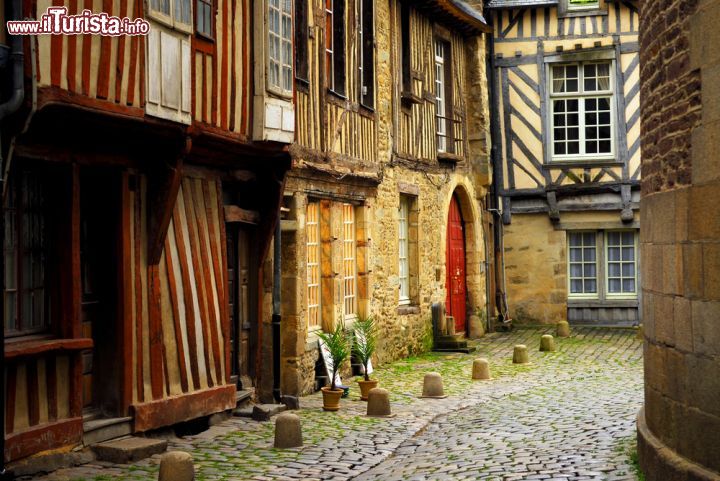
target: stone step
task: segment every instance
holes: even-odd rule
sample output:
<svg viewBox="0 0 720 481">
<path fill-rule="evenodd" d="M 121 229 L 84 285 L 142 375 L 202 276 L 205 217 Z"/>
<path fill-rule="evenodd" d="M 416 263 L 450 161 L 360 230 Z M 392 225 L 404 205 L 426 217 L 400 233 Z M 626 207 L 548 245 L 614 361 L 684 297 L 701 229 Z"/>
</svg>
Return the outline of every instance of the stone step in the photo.
<svg viewBox="0 0 720 481">
<path fill-rule="evenodd" d="M 102 418 L 89 417 L 83 424 L 83 441 L 84 445 L 89 446 L 104 442 L 109 440 L 126 436 L 132 433 L 132 417 Z"/>
<path fill-rule="evenodd" d="M 257 421 L 267 421 L 273 416 L 277 414 L 286 410 L 287 406 L 283 404 L 258 404 L 253 407 L 252 418 Z"/>
<path fill-rule="evenodd" d="M 105 461 L 117 464 L 125 464 L 138 461 L 149 457 L 155 454 L 159 454 L 165 452 L 168 444 L 166 440 L 137 437 L 128 437 L 94 445 L 92 448 L 96 455 L 98 460 Z"/>
</svg>

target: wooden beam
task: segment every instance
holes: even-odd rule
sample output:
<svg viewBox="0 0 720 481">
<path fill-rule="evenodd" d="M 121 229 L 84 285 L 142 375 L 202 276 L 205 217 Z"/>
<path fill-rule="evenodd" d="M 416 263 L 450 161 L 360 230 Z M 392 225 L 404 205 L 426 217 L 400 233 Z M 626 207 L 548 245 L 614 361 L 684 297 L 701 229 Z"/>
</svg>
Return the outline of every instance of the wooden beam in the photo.
<svg viewBox="0 0 720 481">
<path fill-rule="evenodd" d="M 256 225 L 260 222 L 260 213 L 256 211 L 246 210 L 234 205 L 225 205 L 224 208 L 225 222 L 231 223 L 238 222 Z"/>
<path fill-rule="evenodd" d="M 44 339 L 21 342 L 7 342 L 5 346 L 5 359 L 8 360 L 34 356 L 40 354 L 47 354 L 53 352 L 66 351 L 77 351 L 94 347 L 92 338 L 76 338 L 74 339 Z"/>
<path fill-rule="evenodd" d="M 183 174 L 183 168 L 184 158 L 191 149 L 191 142 L 188 137 L 184 150 L 175 166 L 166 166 L 158 179 L 151 183 L 150 193 L 151 199 L 148 205 L 152 206 L 149 213 L 148 238 L 148 265 L 155 265 L 159 264 L 168 229 L 178 194 Z"/>
<path fill-rule="evenodd" d="M 60 421 L 41 425 L 15 433 L 6 435 L 4 457 L 6 463 L 43 451 L 77 445 L 82 441 L 83 428 L 82 417 L 78 416 Z"/>
<path fill-rule="evenodd" d="M 236 404 L 236 389 L 234 385 L 223 385 L 185 395 L 175 396 L 160 400 L 133 405 L 135 432 L 143 432 L 163 426 L 167 426 L 234 408 Z"/>
</svg>

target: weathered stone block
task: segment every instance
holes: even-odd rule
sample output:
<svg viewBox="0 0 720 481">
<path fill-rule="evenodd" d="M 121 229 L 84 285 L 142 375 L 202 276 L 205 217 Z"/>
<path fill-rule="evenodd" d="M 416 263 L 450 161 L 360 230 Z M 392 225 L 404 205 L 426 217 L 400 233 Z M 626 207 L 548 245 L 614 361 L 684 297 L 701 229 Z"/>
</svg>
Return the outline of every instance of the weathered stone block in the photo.
<svg viewBox="0 0 720 481">
<path fill-rule="evenodd" d="M 554 352 L 556 349 L 554 339 L 552 335 L 541 335 L 540 349 L 538 349 L 542 352 Z"/>
<path fill-rule="evenodd" d="M 720 315 L 720 302 L 712 301 L 692 301 L 692 324 L 693 346 L 695 352 L 699 354 L 710 356 L 720 356 Z"/>
<path fill-rule="evenodd" d="M 276 419 L 274 437 L 274 448 L 285 449 L 300 447 L 303 445 L 303 441 L 301 423 L 299 416 L 295 414 L 286 412 L 279 415 Z"/>
<path fill-rule="evenodd" d="M 707 214 L 711 212 L 716 212 L 718 204 L 720 206 L 720 188 L 713 183 L 692 188 L 689 193 L 688 204 L 690 214 L 689 219 L 689 240 L 705 240 L 720 239 L 720 216 Z"/>
<path fill-rule="evenodd" d="M 529 357 L 528 350 L 526 345 L 521 344 L 514 347 L 513 358 L 513 364 L 529 364 Z"/>
<path fill-rule="evenodd" d="M 423 384 L 422 397 L 427 398 L 440 398 L 445 397 L 444 393 L 442 377 L 439 373 L 435 372 L 431 372 L 424 376 Z"/>
<path fill-rule="evenodd" d="M 683 283 L 685 290 L 684 295 L 689 298 L 702 298 L 704 294 L 703 259 L 703 248 L 702 244 L 697 243 L 683 244 L 684 283 Z"/>
<path fill-rule="evenodd" d="M 488 359 L 483 358 L 473 360 L 472 375 L 472 380 L 487 380 L 491 379 L 489 364 Z"/>
<path fill-rule="evenodd" d="M 704 244 L 703 249 L 703 262 L 704 294 L 704 298 L 708 300 L 720 300 L 720 243 L 715 242 L 713 243 Z M 720 217 L 715 210 L 716 215 L 710 217 Z"/>
<path fill-rule="evenodd" d="M 367 416 L 376 416 L 385 417 L 391 415 L 391 407 L 389 397 L 389 393 L 386 389 L 380 388 L 373 388 L 368 392 Z"/>
<path fill-rule="evenodd" d="M 167 440 L 134 437 L 110 441 L 93 446 L 93 449 L 99 460 L 106 461 L 117 464 L 123 464 L 136 461 L 164 452 L 167 448 Z"/>
<path fill-rule="evenodd" d="M 568 322 L 563 320 L 558 322 L 556 328 L 556 335 L 559 337 L 569 337 L 570 335 L 570 327 Z"/>
</svg>

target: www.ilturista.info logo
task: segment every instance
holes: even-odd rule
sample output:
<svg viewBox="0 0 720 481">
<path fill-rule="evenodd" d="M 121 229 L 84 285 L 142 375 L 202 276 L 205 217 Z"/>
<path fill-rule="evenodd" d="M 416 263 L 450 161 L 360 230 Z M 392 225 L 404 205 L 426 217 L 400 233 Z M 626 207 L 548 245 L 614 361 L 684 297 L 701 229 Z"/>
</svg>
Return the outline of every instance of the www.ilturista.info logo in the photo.
<svg viewBox="0 0 720 481">
<path fill-rule="evenodd" d="M 70 35 L 87 34 L 109 36 L 136 35 L 148 35 L 150 28 L 149 23 L 143 19 L 130 19 L 126 17 L 122 18 L 104 13 L 94 13 L 87 9 L 76 15 L 68 15 L 67 7 L 49 7 L 39 20 L 7 21 L 8 33 L 12 35 Z"/>
</svg>

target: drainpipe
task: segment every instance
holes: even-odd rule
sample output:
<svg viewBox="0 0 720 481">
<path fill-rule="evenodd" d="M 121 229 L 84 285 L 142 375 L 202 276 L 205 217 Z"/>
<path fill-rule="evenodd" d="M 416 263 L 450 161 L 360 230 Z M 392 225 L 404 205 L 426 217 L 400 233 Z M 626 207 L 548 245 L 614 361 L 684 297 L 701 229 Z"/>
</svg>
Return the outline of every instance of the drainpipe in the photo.
<svg viewBox="0 0 720 481">
<path fill-rule="evenodd" d="M 0 104 L 0 122 L 6 117 L 19 109 L 24 99 L 24 77 L 23 73 L 24 61 L 23 36 L 12 36 L 10 56 L 12 72 L 11 82 L 12 88 L 12 94 L 7 102 Z M 5 396 L 0 394 L 0 455 L 0 480 L 13 479 L 12 474 L 6 471 L 4 458 L 5 448 Z M 0 344 L 0 386 L 5 385 L 5 346 L 3 333 L 3 340 Z M 15 20 L 20 19 L 22 15 L 22 0 L 13 0 L 11 6 L 10 19 Z M 2 136 L 0 132 L 0 192 L 4 192 L 4 184 L 5 180 L 2 176 L 4 164 L 2 153 Z M 4 245 L 5 235 L 4 215 L 0 215 L 0 245 Z M 0 272 L 2 272 L 2 286 L 4 292 L 5 270 L 4 256 L 0 256 Z M 0 296 L 0 312 L 5 312 L 4 296 Z M 0 28 L 5 29 L 4 24 Z"/>
<path fill-rule="evenodd" d="M 278 217 L 275 229 L 274 241 L 273 266 L 273 287 L 272 296 L 273 302 L 272 325 L 273 372 L 273 395 L 276 402 L 280 403 L 281 399 L 280 380 L 280 338 L 281 316 L 281 226 L 280 213 L 278 210 Z"/>
</svg>

